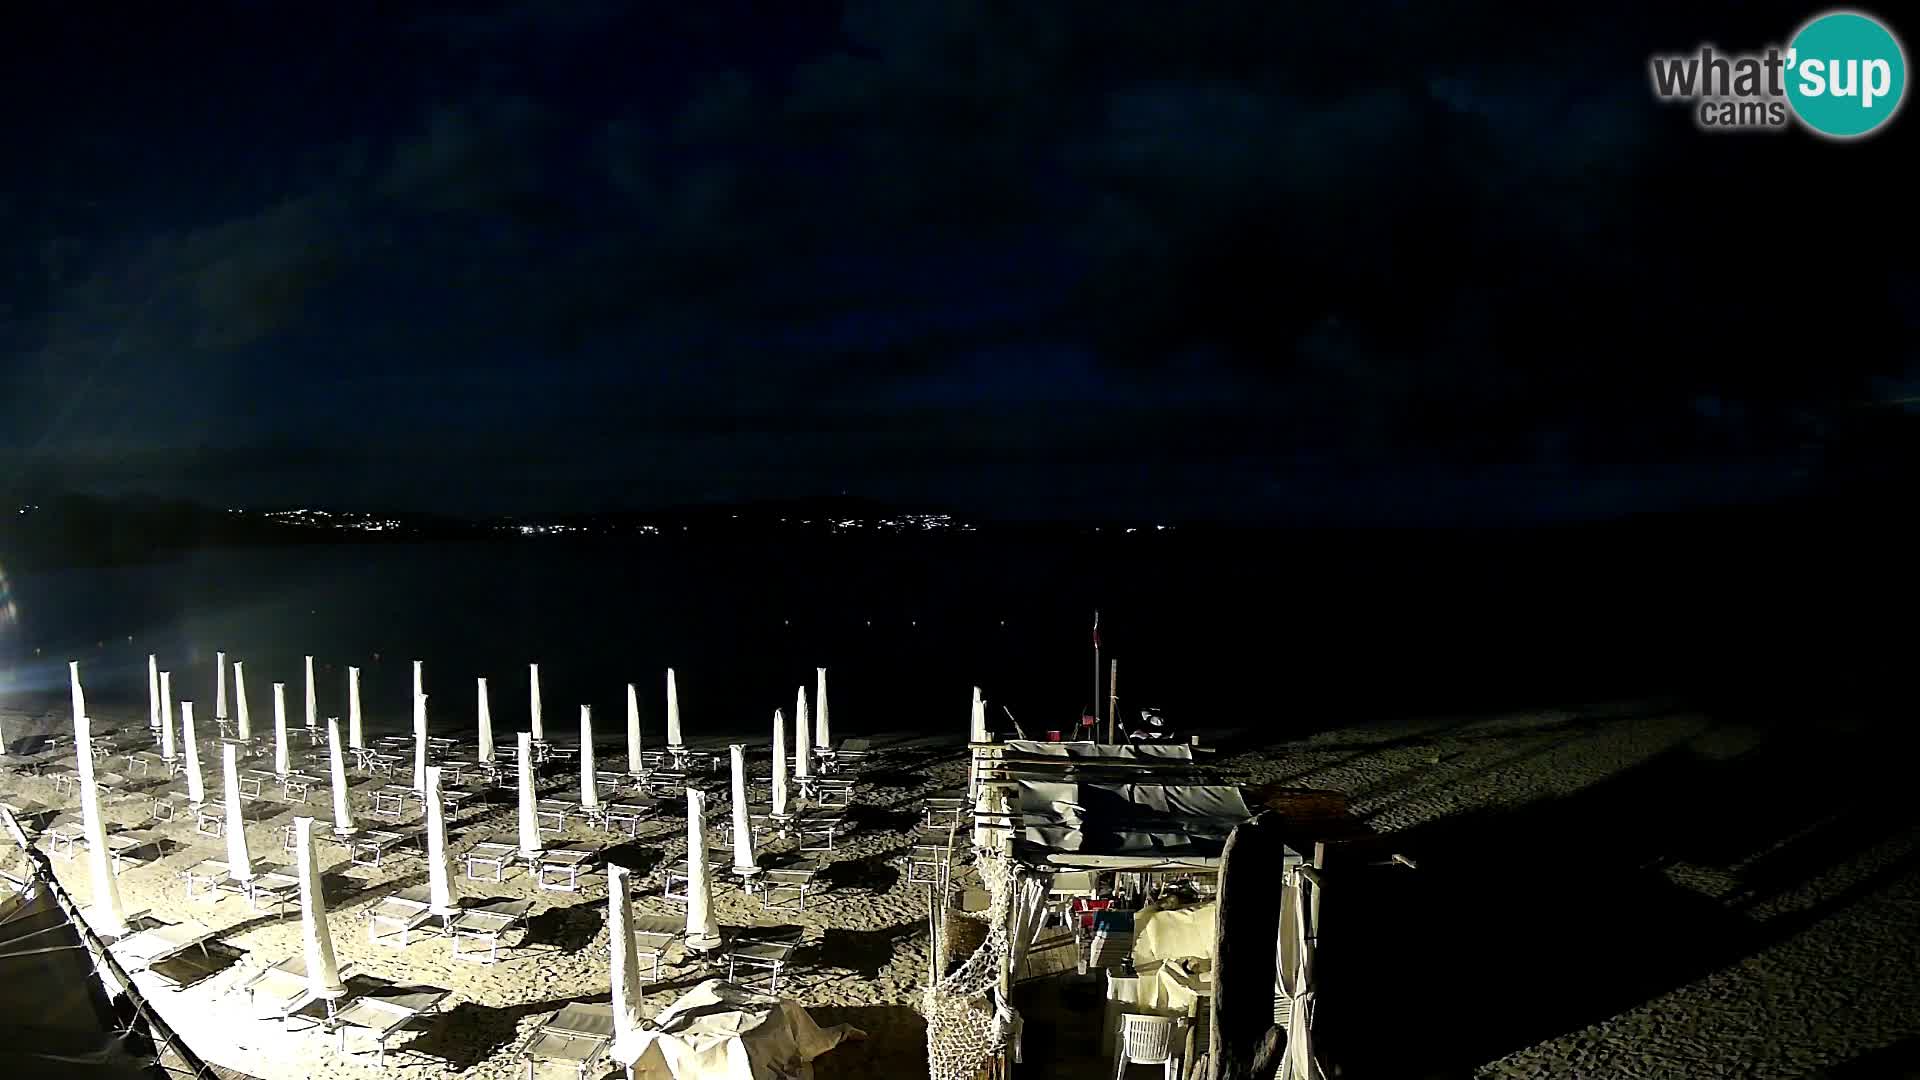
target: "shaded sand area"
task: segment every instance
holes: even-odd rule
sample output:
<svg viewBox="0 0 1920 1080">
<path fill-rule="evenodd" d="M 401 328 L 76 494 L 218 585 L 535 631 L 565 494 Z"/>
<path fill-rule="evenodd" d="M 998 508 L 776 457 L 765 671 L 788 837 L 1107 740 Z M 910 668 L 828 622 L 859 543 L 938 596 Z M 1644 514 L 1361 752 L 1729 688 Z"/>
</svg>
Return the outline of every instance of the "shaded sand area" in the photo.
<svg viewBox="0 0 1920 1080">
<path fill-rule="evenodd" d="M 1244 783 L 1340 789 L 1357 813 L 1418 865 L 1363 896 L 1326 895 L 1322 938 L 1326 1036 L 1368 1045 L 1374 1075 L 1522 1077 L 1846 1077 L 1920 1075 L 1920 817 L 1906 760 L 1866 729 L 1820 720 L 1791 732 L 1648 704 L 1349 728 L 1269 747 L 1242 733 L 1209 738 Z M 767 912 L 724 883 L 715 892 L 723 926 L 804 926 L 811 947 L 781 991 L 808 1006 L 821 1024 L 852 1022 L 870 1035 L 817 1061 L 820 1076 L 925 1076 L 924 1028 L 913 1008 L 927 966 L 926 898 L 903 883 L 919 796 L 964 782 L 958 740 L 890 737 L 855 794 L 854 831 L 826 859 L 828 886 L 801 911 Z M 458 883 L 463 896 L 535 899 L 528 938 L 491 966 L 453 960 L 448 942 L 428 936 L 402 950 L 368 942 L 365 912 L 378 898 L 425 880 L 417 857 L 374 868 L 347 866 L 343 848 L 321 848 L 340 960 L 387 979 L 429 983 L 454 991 L 443 1015 L 392 1041 L 411 1075 L 523 1076 L 519 1046 L 563 1002 L 608 998 L 605 873 L 595 873 L 577 894 L 536 890 L 526 876 Z M 224 996 L 242 970 L 298 952 L 298 917 L 250 912 L 241 898 L 185 900 L 177 871 L 225 851 L 184 822 L 152 826 L 177 845 L 160 859 L 120 875 L 127 906 L 209 922 L 251 959 L 183 993 L 154 992 L 161 1010 L 211 1062 L 270 1080 L 374 1075 L 372 1053 L 341 1055 L 319 1034 L 248 1019 L 243 996 Z M 675 916 L 681 910 L 659 895 L 664 867 L 683 855 L 682 824 L 670 815 L 610 849 L 645 883 L 636 911 Z M 513 833 L 513 806 L 505 791 L 452 820 L 454 848 Z M 291 808 L 269 797 L 249 806 L 255 854 L 275 854 Z M 656 1011 L 707 974 L 675 953 L 647 1002 Z M 1090 1046 L 1074 1062 L 1028 1059 L 1019 1075 L 1112 1075 Z M 66 723 L 52 710 L 5 717 L 9 740 Z M 8 775 L 8 796 L 67 803 L 43 780 Z M 53 859 L 63 883 L 84 901 L 89 887 L 83 860 Z M 127 826 L 145 822 L 145 799 L 110 802 L 108 817 Z M 356 811 L 365 814 L 374 782 L 355 776 Z M 564 839 L 613 846 L 606 836 L 573 830 Z M 574 779 L 554 772 L 543 786 L 567 790 Z M 324 790 L 306 812 L 327 818 Z"/>
</svg>

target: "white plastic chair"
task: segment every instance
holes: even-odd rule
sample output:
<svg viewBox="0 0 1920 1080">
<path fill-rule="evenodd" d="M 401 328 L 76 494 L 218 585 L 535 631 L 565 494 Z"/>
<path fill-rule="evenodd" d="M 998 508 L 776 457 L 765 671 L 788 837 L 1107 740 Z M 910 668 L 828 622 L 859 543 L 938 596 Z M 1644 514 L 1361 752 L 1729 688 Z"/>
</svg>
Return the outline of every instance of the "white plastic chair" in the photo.
<svg viewBox="0 0 1920 1080">
<path fill-rule="evenodd" d="M 1120 1017 L 1120 1036 L 1116 1051 L 1115 1080 L 1122 1080 L 1128 1063 L 1164 1066 L 1167 1080 L 1180 1080 L 1180 1044 L 1176 1039 L 1177 1021 L 1172 1017 L 1127 1013 Z"/>
</svg>

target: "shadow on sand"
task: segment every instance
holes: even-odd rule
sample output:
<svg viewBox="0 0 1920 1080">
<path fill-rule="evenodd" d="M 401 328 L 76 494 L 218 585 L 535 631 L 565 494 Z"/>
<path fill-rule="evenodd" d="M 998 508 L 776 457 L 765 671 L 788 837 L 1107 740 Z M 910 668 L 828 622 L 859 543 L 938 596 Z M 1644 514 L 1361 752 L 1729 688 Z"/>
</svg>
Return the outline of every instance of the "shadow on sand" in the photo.
<svg viewBox="0 0 1920 1080">
<path fill-rule="evenodd" d="M 523 947 L 549 945 L 564 953 L 578 952 L 594 940 L 604 925 L 605 917 L 602 905 L 586 905 L 574 907 L 553 907 L 527 920 Z"/>
<path fill-rule="evenodd" d="M 866 1032 L 867 1039 L 844 1042 L 814 1064 L 818 1073 L 839 1076 L 885 1077 L 891 1080 L 910 1080 L 928 1075 L 925 1021 L 912 1009 L 903 1005 L 875 1006 L 810 1006 L 808 1012 L 822 1028 L 844 1023 Z"/>
<path fill-rule="evenodd" d="M 1356 1075 L 1469 1076 L 1474 1066 L 1609 1017 L 1766 948 L 1910 869 L 1910 859 L 1882 869 L 1800 911 L 1760 922 L 1744 908 L 1819 877 L 1860 851 L 1920 825 L 1920 807 L 1900 795 L 1907 788 L 1891 755 L 1825 735 L 1781 738 L 1734 758 L 1714 759 L 1676 748 L 1565 797 L 1443 819 L 1393 835 L 1391 849 L 1415 857 L 1418 870 L 1366 870 L 1328 884 L 1321 921 L 1321 1046 Z M 1733 885 L 1721 896 L 1681 885 L 1663 871 L 1679 863 L 1728 869 Z"/>
</svg>

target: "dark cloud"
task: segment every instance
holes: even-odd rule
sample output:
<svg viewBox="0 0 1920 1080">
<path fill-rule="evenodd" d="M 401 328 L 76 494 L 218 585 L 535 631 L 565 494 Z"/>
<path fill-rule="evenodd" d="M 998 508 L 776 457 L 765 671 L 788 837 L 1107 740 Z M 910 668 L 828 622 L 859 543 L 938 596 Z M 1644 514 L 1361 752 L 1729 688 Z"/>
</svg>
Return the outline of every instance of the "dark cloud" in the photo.
<svg viewBox="0 0 1920 1080">
<path fill-rule="evenodd" d="M 350 88 L 337 68 L 228 69 L 222 91 L 309 85 L 313 109 L 168 154 L 129 121 L 106 136 L 50 133 L 44 171 L 0 207 L 31 239 L 0 261 L 6 340 L 22 344 L 12 413 L 29 444 L 108 436 L 168 440 L 250 400 L 275 403 L 240 434 L 292 427 L 341 439 L 559 442 L 610 460 L 710 459 L 728 491 L 777 473 L 794 485 L 922 467 L 930 474 L 1103 455 L 1205 468 L 1329 455 L 1348 460 L 1455 455 L 1497 460 L 1688 453 L 1732 432 L 1783 431 L 1912 374 L 1909 353 L 1869 345 L 1835 350 L 1822 311 L 1847 310 L 1849 336 L 1863 343 L 1911 338 L 1911 214 L 1875 219 L 1869 245 L 1803 224 L 1801 206 L 1904 206 L 1892 137 L 1843 148 L 1801 137 L 1709 139 L 1647 98 L 1643 57 L 1713 35 L 1726 42 L 1775 40 L 1802 15 L 1776 3 L 1695 16 L 1642 5 L 1608 8 L 1382 5 L 1368 12 L 1240 2 L 1179 9 L 1136 1 L 1014 5 L 857 0 L 831 12 L 800 4 L 760 14 L 727 5 L 662 15 L 616 4 L 487 6 L 353 39 L 366 80 Z M 96 161 L 122 143 L 147 147 L 147 192 L 59 162 Z M 1782 231 L 1832 245 L 1848 273 L 1783 275 Z M 204 108 L 169 114 L 173 130 L 216 129 Z"/>
</svg>

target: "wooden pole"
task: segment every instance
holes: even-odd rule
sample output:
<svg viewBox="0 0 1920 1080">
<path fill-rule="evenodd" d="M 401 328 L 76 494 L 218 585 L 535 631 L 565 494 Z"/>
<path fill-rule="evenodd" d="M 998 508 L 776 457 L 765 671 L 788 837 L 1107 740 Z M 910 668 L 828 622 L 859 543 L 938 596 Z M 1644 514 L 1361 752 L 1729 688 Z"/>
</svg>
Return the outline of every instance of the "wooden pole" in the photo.
<svg viewBox="0 0 1920 1080">
<path fill-rule="evenodd" d="M 1108 709 L 1108 721 L 1109 743 L 1115 742 L 1115 728 L 1117 716 L 1117 658 L 1110 662 L 1108 685 L 1109 694 Z"/>
</svg>

